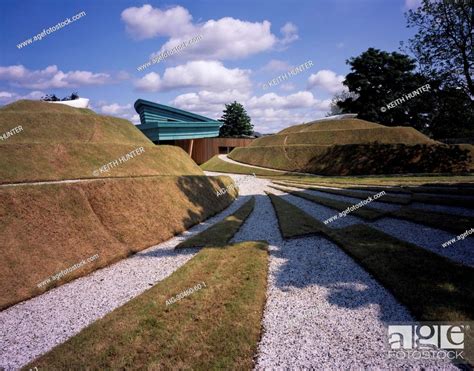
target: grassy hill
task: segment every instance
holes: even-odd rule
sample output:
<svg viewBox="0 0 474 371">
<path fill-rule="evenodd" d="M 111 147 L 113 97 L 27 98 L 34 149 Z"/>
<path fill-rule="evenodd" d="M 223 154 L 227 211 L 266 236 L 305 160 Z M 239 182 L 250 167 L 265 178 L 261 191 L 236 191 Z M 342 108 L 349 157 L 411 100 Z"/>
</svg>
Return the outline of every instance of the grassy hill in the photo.
<svg viewBox="0 0 474 371">
<path fill-rule="evenodd" d="M 24 128 L 21 132 L 0 141 L 0 196 L 0 246 L 2 257 L 0 261 L 0 309 L 4 308 L 110 264 L 131 254 L 166 240 L 226 208 L 237 197 L 234 188 L 218 198 L 217 192 L 233 183 L 229 177 L 207 177 L 181 148 L 172 146 L 155 146 L 130 122 L 112 117 L 97 115 L 91 111 L 40 102 L 20 101 L 0 109 L 0 135 L 19 125 Z M 96 177 L 91 174 L 101 166 L 139 147 L 145 148 L 143 153 Z M 69 272 L 59 279 L 38 288 L 41 282 L 97 254 L 97 259 Z M 72 179 L 70 182 L 47 184 L 27 184 L 34 181 Z M 8 185 L 13 182 L 26 182 L 22 184 Z"/>
<path fill-rule="evenodd" d="M 107 172 L 99 172 L 98 177 L 146 176 L 159 175 L 203 175 L 201 170 L 181 148 L 173 146 L 156 146 L 147 138 L 129 121 L 109 116 L 99 115 L 87 109 L 78 109 L 62 105 L 31 101 L 18 101 L 0 109 L 0 135 L 19 125 L 23 127 L 22 131 L 0 142 L 0 183 L 8 183 L 71 179 L 94 178 L 93 172 L 102 166 L 127 154 L 140 147 L 144 147 L 144 152 Z"/>
<path fill-rule="evenodd" d="M 474 145 L 447 145 L 434 141 L 411 127 L 389 127 L 357 119 L 341 119 L 316 121 L 287 128 L 274 135 L 258 138 L 248 147 L 234 149 L 228 157 L 240 162 L 280 170 L 304 172 L 325 175 L 356 175 L 422 173 L 460 173 L 473 171 Z"/>
</svg>

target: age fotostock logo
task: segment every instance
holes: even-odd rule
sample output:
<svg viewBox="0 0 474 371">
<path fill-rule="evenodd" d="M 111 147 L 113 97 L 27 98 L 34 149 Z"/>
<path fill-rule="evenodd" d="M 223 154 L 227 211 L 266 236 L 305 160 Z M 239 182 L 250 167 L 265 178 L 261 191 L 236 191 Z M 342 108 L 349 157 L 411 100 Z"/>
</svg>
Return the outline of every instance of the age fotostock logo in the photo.
<svg viewBox="0 0 474 371">
<path fill-rule="evenodd" d="M 447 359 L 451 360 L 456 359 L 464 359 L 464 347 L 466 332 L 470 330 L 470 326 L 461 324 L 435 324 L 431 323 L 427 324 L 426 323 L 413 325 L 388 325 L 388 332 L 389 356 L 401 359 L 409 358 L 416 359 L 426 359 L 430 358 Z"/>
</svg>

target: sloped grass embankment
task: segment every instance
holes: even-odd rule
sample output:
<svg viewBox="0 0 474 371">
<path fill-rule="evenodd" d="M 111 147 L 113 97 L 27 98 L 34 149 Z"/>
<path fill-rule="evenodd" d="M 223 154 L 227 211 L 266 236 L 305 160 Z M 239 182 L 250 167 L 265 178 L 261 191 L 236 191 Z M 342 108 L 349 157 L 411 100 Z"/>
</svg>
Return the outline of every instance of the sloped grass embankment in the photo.
<svg viewBox="0 0 474 371">
<path fill-rule="evenodd" d="M 98 171 L 100 167 L 120 158 L 140 147 L 136 145 L 106 144 L 80 144 L 76 143 L 68 144 L 0 144 L 0 183 L 12 183 L 77 179 L 126 177 L 169 175 L 203 175 L 202 171 L 181 148 L 174 146 L 142 146 L 145 151 L 105 172 L 99 172 L 96 177 L 93 171 Z"/>
<path fill-rule="evenodd" d="M 331 120 L 321 120 L 289 127 L 276 134 L 259 138 L 252 142 L 249 147 L 235 148 L 229 155 L 233 160 L 247 164 L 278 170 L 325 175 L 363 175 L 386 174 L 427 173 L 464 173 L 474 170 L 474 145 L 445 145 L 435 141 L 411 127 L 389 127 L 359 119 L 333 119 Z"/>
<path fill-rule="evenodd" d="M 328 146 L 295 144 L 295 145 L 236 148 L 229 154 L 230 159 L 247 164 L 285 171 L 300 172 L 323 175 L 338 175 L 402 174 L 409 173 L 465 173 L 474 170 L 474 145 L 432 145 L 422 144 L 416 145 L 394 144 L 353 144 Z"/>
<path fill-rule="evenodd" d="M 224 209 L 235 199 L 236 191 L 232 190 L 217 198 L 218 189 L 227 187 L 233 181 L 227 177 L 183 176 L 161 176 L 157 177 L 109 179 L 87 182 L 40 185 L 26 185 L 10 187 L 0 187 L 0 229 L 2 256 L 0 263 L 0 308 L 4 308 L 41 293 L 55 285 L 59 285 L 117 261 L 133 253 L 166 240 Z M 99 258 L 67 274 L 49 286 L 39 289 L 37 285 L 53 275 L 95 255 L 99 253 Z"/>
</svg>

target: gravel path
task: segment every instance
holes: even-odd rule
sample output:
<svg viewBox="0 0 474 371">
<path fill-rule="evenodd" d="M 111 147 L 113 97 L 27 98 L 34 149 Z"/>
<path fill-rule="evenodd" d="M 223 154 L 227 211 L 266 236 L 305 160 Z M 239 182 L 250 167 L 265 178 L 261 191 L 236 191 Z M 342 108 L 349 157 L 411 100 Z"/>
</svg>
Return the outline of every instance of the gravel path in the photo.
<svg viewBox="0 0 474 371">
<path fill-rule="evenodd" d="M 198 250 L 174 251 L 173 247 L 184 239 L 204 229 L 233 212 L 251 195 L 256 195 L 256 205 L 254 211 L 233 240 L 238 241 L 261 239 L 270 242 L 269 277 L 263 323 L 263 334 L 259 347 L 256 368 L 370 368 L 407 367 L 451 368 L 451 364 L 413 361 L 407 362 L 386 358 L 387 324 L 396 321 L 410 323 L 414 320 L 403 306 L 356 263 L 334 244 L 318 235 L 285 241 L 281 238 L 276 217 L 269 199 L 264 193 L 265 189 L 277 194 L 282 193 L 267 187 L 270 181 L 246 175 L 222 174 L 231 176 L 239 186 L 241 197 L 225 211 L 183 234 L 161 244 L 154 246 L 120 262 L 52 290 L 40 296 L 14 306 L 0 313 L 0 368 L 16 369 L 71 337 L 90 324 L 168 276 L 195 255 Z M 286 194 L 285 198 L 320 220 L 324 220 L 334 215 L 335 211 Z M 358 218 L 349 215 L 330 224 L 335 227 L 360 222 Z"/>
<path fill-rule="evenodd" d="M 468 208 L 448 206 L 449 205 L 439 205 L 416 202 L 413 202 L 405 206 L 435 212 L 466 216 L 474 216 L 474 210 Z M 373 201 L 370 205 L 372 207 L 384 210 L 396 210 L 403 205 L 391 204 L 377 201 Z M 339 199 L 355 203 L 357 198 L 339 195 L 335 195 L 323 192 L 319 192 L 314 190 L 308 190 L 318 195 L 328 197 L 331 195 L 338 197 L 346 197 L 345 199 L 341 198 Z M 379 193 L 374 191 L 364 191 L 351 189 L 352 192 L 358 193 L 364 196 Z M 403 196 L 403 194 L 391 192 L 387 192 L 387 195 Z M 341 188 L 322 186 L 318 185 L 318 187 L 332 189 L 341 190 Z M 301 188 L 284 186 L 299 191 L 305 190 Z"/>
<path fill-rule="evenodd" d="M 269 278 L 267 292 L 267 300 L 263 321 L 263 334 L 259 347 L 256 369 L 290 369 L 313 368 L 317 369 L 411 367 L 442 367 L 453 368 L 450 364 L 418 363 L 405 363 L 401 361 L 386 359 L 387 323 L 395 321 L 414 322 L 412 318 L 403 306 L 356 263 L 334 244 L 321 237 L 314 236 L 283 241 L 279 232 L 277 219 L 270 201 L 263 190 L 275 191 L 268 188 L 269 180 L 253 179 L 247 185 L 256 196 L 256 205 L 252 214 L 234 238 L 234 242 L 250 240 L 267 240 L 270 244 Z"/>
<path fill-rule="evenodd" d="M 42 295 L 18 304 L 0 312 L 0 369 L 17 369 L 71 337 L 93 322 L 137 296 L 152 286 L 170 275 L 195 255 L 199 249 L 188 249 L 175 251 L 174 247 L 183 240 L 203 230 L 232 213 L 245 202 L 247 197 L 240 197 L 237 201 L 221 213 L 194 227 L 180 235 L 160 244 L 153 246 L 119 262 L 51 290 Z"/>
<path fill-rule="evenodd" d="M 339 228 L 350 225 L 360 223 L 365 223 L 386 233 L 401 240 L 412 243 L 457 262 L 474 267 L 474 256 L 473 249 L 474 239 L 473 235 L 446 247 L 442 247 L 442 244 L 457 236 L 449 232 L 432 228 L 427 226 L 395 218 L 382 218 L 374 222 L 369 222 L 352 214 L 349 214 L 345 217 L 339 218 L 329 224 L 331 228 Z M 284 198 L 293 203 L 318 220 L 323 221 L 339 213 L 332 209 L 319 205 L 298 197 L 289 195 L 285 193 L 272 189 L 279 194 L 285 194 Z M 326 194 L 325 193 L 309 190 L 306 192 L 337 200 L 352 202 L 354 205 L 362 200 L 345 196 Z M 369 204 L 372 208 L 378 208 L 384 210 L 391 210 L 395 205 L 382 203 L 374 201 Z"/>
</svg>

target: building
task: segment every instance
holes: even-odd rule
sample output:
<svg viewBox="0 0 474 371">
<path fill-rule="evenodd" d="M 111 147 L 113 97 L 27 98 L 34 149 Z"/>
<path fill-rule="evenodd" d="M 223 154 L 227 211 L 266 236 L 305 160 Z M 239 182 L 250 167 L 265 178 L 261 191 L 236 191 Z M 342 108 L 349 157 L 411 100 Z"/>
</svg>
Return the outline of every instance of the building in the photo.
<svg viewBox="0 0 474 371">
<path fill-rule="evenodd" d="M 229 153 L 234 147 L 244 147 L 249 145 L 253 140 L 253 138 L 218 138 L 221 122 L 199 115 L 172 107 L 140 99 L 138 99 L 134 105 L 135 109 L 139 115 L 141 124 L 137 126 L 150 140 L 157 144 L 177 145 L 184 149 L 193 159 L 198 164 L 204 163 L 216 154 L 224 154 Z"/>
</svg>

